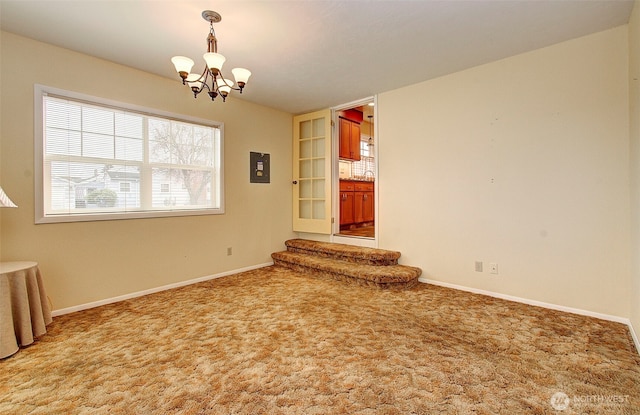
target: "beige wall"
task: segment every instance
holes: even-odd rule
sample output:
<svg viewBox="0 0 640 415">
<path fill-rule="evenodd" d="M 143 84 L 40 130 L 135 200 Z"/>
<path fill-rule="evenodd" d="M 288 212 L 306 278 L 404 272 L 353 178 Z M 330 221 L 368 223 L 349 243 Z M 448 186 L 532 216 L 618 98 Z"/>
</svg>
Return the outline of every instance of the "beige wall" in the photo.
<svg viewBox="0 0 640 415">
<path fill-rule="evenodd" d="M 292 115 L 232 98 L 227 103 L 211 102 L 203 97 L 195 99 L 177 79 L 171 80 L 3 32 L 1 40 L 1 134 L 0 183 L 20 208 L 0 210 L 1 260 L 35 260 L 39 262 L 54 309 L 66 308 L 182 281 L 270 262 L 270 252 L 283 249 L 285 240 L 293 236 L 291 221 L 291 159 Z M 41 84 L 162 110 L 220 121 L 225 124 L 225 158 L 226 214 L 222 215 L 60 224 L 34 225 L 34 152 L 33 83 Z M 249 184 L 249 151 L 271 153 L 271 184 Z M 226 247 L 233 247 L 233 256 L 226 256 Z"/>
<path fill-rule="evenodd" d="M 629 74 L 630 114 L 630 135 L 631 145 L 630 149 L 631 169 L 631 200 L 632 222 L 631 267 L 632 271 L 631 278 L 630 306 L 631 310 L 630 318 L 636 335 L 640 335 L 640 1 L 636 1 L 629 24 Z"/>
<path fill-rule="evenodd" d="M 420 266 L 427 279 L 626 318 L 630 312 L 630 244 L 628 66 L 627 25 L 609 30 L 379 95 L 379 135 L 380 247 L 401 250 L 403 263 Z M 499 263 L 499 276 L 488 273 L 489 262 Z M 475 261 L 484 261 L 484 273 L 473 271 Z"/>
<path fill-rule="evenodd" d="M 380 247 L 401 250 L 403 263 L 420 266 L 428 279 L 617 316 L 631 317 L 637 329 L 640 325 L 640 194 L 634 189 L 631 204 L 628 192 L 640 183 L 640 130 L 638 85 L 626 80 L 629 66 L 638 74 L 638 10 L 636 6 L 628 34 L 625 26 L 379 95 L 379 217 Z M 31 259 L 39 260 L 55 310 L 270 261 L 270 252 L 283 248 L 283 241 L 294 236 L 291 227 L 291 115 L 235 99 L 224 104 L 192 99 L 178 80 L 170 80 L 2 32 L 1 90 L 0 183 L 20 208 L 0 210 L 0 259 L 5 260 Z M 43 225 L 33 224 L 33 83 L 38 83 L 144 106 L 225 122 L 225 149 L 226 215 Z M 272 182 L 268 186 L 248 183 L 248 154 L 251 150 L 271 153 Z M 629 129 L 632 137 L 632 187 L 629 180 Z M 633 209 L 633 256 L 629 250 L 631 205 Z M 499 275 L 490 275 L 487 270 L 489 262 L 499 263 Z M 484 261 L 485 273 L 474 272 L 475 260 Z M 234 255 L 226 256 L 226 247 L 233 247 Z M 36 55 L 48 64 L 44 67 L 36 61 Z"/>
</svg>

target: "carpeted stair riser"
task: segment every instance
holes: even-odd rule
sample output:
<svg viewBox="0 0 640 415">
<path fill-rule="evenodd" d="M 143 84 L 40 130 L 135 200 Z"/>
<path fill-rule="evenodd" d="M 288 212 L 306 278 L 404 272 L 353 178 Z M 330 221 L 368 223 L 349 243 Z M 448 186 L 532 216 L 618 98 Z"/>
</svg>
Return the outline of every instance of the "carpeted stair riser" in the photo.
<svg viewBox="0 0 640 415">
<path fill-rule="evenodd" d="M 285 242 L 288 251 L 317 256 L 339 259 L 345 261 L 363 264 L 376 265 L 396 265 L 401 254 L 400 252 L 371 248 L 361 247 L 342 244 L 313 241 L 301 239 L 293 239 Z"/>
<path fill-rule="evenodd" d="M 405 289 L 413 287 L 417 282 L 421 272 L 420 268 L 401 265 L 397 264 L 400 253 L 396 251 L 359 247 L 341 244 L 311 241 L 300 239 L 286 240 L 287 251 L 272 253 L 274 264 L 286 267 L 301 272 L 364 286 L 386 289 Z"/>
<path fill-rule="evenodd" d="M 282 263 L 295 264 L 307 268 L 328 273 L 343 275 L 350 278 L 363 279 L 373 283 L 390 284 L 404 283 L 418 278 L 421 273 L 419 268 L 398 265 L 378 266 L 363 264 L 357 264 L 345 261 L 329 258 L 318 257 L 286 251 L 272 254 L 272 258 L 277 260 Z"/>
<path fill-rule="evenodd" d="M 376 282 L 362 278 L 354 277 L 338 273 L 339 272 L 333 272 L 310 268 L 307 266 L 297 264 L 283 261 L 274 258 L 274 264 L 280 266 L 299 272 L 316 276 L 325 279 L 329 279 L 367 287 L 372 287 L 380 289 L 402 290 L 411 288 L 417 284 L 418 280 L 416 279 L 403 282 Z"/>
</svg>

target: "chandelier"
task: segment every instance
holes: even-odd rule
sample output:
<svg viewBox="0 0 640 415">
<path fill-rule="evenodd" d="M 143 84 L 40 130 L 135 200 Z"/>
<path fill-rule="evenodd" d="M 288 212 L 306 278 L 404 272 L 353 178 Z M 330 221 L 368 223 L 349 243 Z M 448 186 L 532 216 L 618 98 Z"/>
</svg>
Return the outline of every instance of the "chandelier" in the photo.
<svg viewBox="0 0 640 415">
<path fill-rule="evenodd" d="M 235 68 L 231 71 L 235 79 L 235 83 L 238 87 L 234 87 L 234 82 L 223 77 L 221 70 L 226 58 L 221 54 L 217 53 L 217 41 L 212 23 L 217 23 L 221 21 L 221 15 L 214 11 L 206 10 L 202 12 L 202 17 L 210 23 L 210 30 L 207 40 L 207 52 L 203 55 L 206 65 L 202 74 L 190 72 L 195 62 L 191 59 L 183 56 L 174 56 L 171 60 L 180 76 L 182 80 L 183 85 L 188 85 L 194 93 L 194 98 L 198 96 L 202 91 L 206 90 L 212 101 L 220 94 L 224 102 L 231 91 L 234 90 L 242 92 L 251 74 L 250 71 L 244 68 Z"/>
</svg>

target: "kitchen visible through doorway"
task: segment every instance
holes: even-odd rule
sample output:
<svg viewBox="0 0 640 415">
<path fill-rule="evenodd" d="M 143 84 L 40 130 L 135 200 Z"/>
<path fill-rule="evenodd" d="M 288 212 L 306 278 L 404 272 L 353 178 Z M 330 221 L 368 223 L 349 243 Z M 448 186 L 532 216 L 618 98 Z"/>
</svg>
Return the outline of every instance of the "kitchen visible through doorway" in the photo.
<svg viewBox="0 0 640 415">
<path fill-rule="evenodd" d="M 345 108 L 335 110 L 335 117 L 338 148 L 339 196 L 339 227 L 335 233 L 339 236 L 366 238 L 375 238 L 376 210 L 376 202 L 375 191 L 377 174 L 375 144 L 376 144 L 374 108 L 372 99 Z"/>
</svg>

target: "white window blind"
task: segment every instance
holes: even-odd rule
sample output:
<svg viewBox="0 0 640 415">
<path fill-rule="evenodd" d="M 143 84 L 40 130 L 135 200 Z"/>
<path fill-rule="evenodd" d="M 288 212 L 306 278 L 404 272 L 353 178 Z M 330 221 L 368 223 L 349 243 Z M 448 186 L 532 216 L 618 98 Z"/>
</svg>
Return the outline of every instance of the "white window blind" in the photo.
<svg viewBox="0 0 640 415">
<path fill-rule="evenodd" d="M 223 213 L 222 182 L 222 125 L 187 119 L 178 116 L 101 100 L 84 97 L 58 90 L 52 94 L 47 87 L 41 87 L 35 96 L 41 109 L 40 141 L 36 138 L 37 161 L 41 166 L 41 174 L 37 192 L 36 222 L 119 219 L 141 217 Z"/>
</svg>

